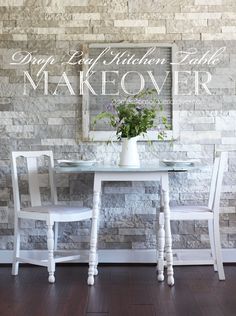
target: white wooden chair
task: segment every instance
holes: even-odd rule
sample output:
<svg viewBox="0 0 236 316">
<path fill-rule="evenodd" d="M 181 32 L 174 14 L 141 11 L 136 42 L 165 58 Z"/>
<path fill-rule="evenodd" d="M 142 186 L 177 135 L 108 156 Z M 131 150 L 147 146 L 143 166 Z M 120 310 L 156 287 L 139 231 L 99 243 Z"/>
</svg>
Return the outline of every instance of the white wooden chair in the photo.
<svg viewBox="0 0 236 316">
<path fill-rule="evenodd" d="M 170 220 L 186 221 L 201 220 L 208 220 L 208 225 L 209 235 L 212 257 L 213 258 L 214 270 L 218 272 L 219 280 L 225 280 L 225 277 L 222 259 L 221 246 L 219 224 L 219 215 L 220 197 L 223 178 L 224 171 L 226 163 L 227 163 L 228 153 L 223 152 L 215 159 L 213 168 L 208 205 L 206 206 L 179 206 L 170 208 Z M 158 241 L 160 250 L 163 255 L 164 252 L 164 242 L 163 244 L 164 236 L 160 236 Z M 159 221 L 163 223 L 164 221 L 164 216 L 163 212 L 160 212 Z M 163 276 L 163 270 L 162 273 Z"/>
<path fill-rule="evenodd" d="M 12 180 L 14 200 L 15 219 L 14 246 L 12 272 L 13 276 L 18 274 L 19 264 L 21 262 L 39 265 L 47 267 L 49 274 L 48 282 L 55 283 L 54 271 L 55 273 L 55 264 L 58 262 L 62 262 L 79 259 L 79 255 L 61 256 L 56 256 L 55 248 L 57 247 L 58 223 L 61 222 L 70 222 L 87 220 L 92 218 L 92 210 L 85 207 L 79 207 L 61 206 L 57 204 L 57 198 L 56 187 L 54 183 L 54 175 L 53 170 L 54 164 L 52 151 L 33 151 L 29 152 L 12 152 L 11 162 L 12 164 Z M 33 258 L 21 256 L 20 249 L 20 243 L 19 220 L 21 219 L 41 220 L 46 222 L 47 230 L 47 242 L 48 254 L 46 258 Z M 51 206 L 42 206 L 40 192 L 38 172 L 37 159 L 43 156 L 48 156 L 48 169 L 51 194 Z M 21 208 L 20 203 L 20 199 L 17 168 L 17 157 L 25 157 L 27 162 L 29 188 L 31 207 Z M 55 240 L 54 237 L 54 227 L 55 229 Z"/>
</svg>

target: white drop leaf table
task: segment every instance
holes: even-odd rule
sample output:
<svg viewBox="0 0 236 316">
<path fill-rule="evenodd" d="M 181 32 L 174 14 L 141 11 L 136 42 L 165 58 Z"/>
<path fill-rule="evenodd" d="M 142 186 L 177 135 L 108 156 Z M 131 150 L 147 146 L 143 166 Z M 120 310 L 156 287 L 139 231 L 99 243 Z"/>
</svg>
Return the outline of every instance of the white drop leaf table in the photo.
<svg viewBox="0 0 236 316">
<path fill-rule="evenodd" d="M 83 166 L 63 167 L 57 166 L 54 171 L 57 173 L 77 174 L 86 173 L 94 173 L 93 202 L 93 207 L 92 224 L 89 259 L 88 284 L 93 286 L 94 282 L 94 276 L 98 274 L 97 265 L 98 264 L 97 253 L 98 226 L 101 194 L 102 182 L 109 181 L 160 181 L 161 209 L 164 213 L 164 222 L 160 222 L 157 235 L 158 241 L 158 281 L 164 281 L 164 248 L 165 248 L 167 268 L 167 283 L 172 286 L 174 283 L 173 264 L 172 243 L 170 224 L 169 191 L 169 173 L 174 172 L 184 172 L 195 168 L 192 167 L 171 167 L 159 165 L 148 165 L 137 168 L 129 168 L 116 166 L 102 165 L 95 165 L 88 167 Z"/>
</svg>

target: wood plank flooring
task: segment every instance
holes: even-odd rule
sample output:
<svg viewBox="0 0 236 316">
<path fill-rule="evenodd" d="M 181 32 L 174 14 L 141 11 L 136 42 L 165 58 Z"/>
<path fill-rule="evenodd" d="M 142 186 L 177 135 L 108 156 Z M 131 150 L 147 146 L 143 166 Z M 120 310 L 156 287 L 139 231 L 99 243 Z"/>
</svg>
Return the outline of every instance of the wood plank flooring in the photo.
<svg viewBox="0 0 236 316">
<path fill-rule="evenodd" d="M 135 316 L 216 316 L 236 316 L 236 265 L 225 265 L 227 281 L 218 281 L 218 277 L 211 267 L 202 266 L 194 267 L 175 267 L 175 286 L 170 288 L 164 283 L 157 283 L 155 267 L 151 265 L 100 265 L 99 274 L 96 278 L 95 286 L 90 287 L 86 285 L 87 275 L 87 266 L 76 264 L 56 266 L 56 283 L 52 285 L 47 282 L 47 272 L 45 268 L 24 265 L 20 269 L 19 275 L 15 277 L 11 276 L 11 266 L 0 265 L 0 316 Z"/>
</svg>

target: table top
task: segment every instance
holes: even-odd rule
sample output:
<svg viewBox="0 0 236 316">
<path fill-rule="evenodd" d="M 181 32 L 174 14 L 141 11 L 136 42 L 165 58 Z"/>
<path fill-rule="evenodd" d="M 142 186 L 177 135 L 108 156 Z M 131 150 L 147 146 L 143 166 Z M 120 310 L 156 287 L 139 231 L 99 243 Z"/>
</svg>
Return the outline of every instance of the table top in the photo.
<svg viewBox="0 0 236 316">
<path fill-rule="evenodd" d="M 196 169 L 196 167 L 190 166 L 176 166 L 154 165 L 142 165 L 139 167 L 122 167 L 115 165 L 108 165 L 94 164 L 96 165 L 88 166 L 56 166 L 54 169 L 56 173 L 94 173 L 105 172 L 120 173 L 137 172 L 141 173 L 150 172 L 184 172 Z"/>
</svg>

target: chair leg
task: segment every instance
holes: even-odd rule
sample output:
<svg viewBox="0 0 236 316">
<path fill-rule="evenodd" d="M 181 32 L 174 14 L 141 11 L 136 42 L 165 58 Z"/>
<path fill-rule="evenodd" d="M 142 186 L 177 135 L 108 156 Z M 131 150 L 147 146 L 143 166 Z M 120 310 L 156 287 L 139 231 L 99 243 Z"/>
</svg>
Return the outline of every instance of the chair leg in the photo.
<svg viewBox="0 0 236 316">
<path fill-rule="evenodd" d="M 215 219 L 214 218 L 213 226 L 214 230 L 215 244 L 215 251 L 216 257 L 217 267 L 219 278 L 219 280 L 225 280 L 225 275 L 224 270 L 222 257 L 221 242 L 220 237 L 219 222 L 219 218 Z"/>
<path fill-rule="evenodd" d="M 54 271 L 55 273 L 55 268 L 54 251 L 54 240 L 53 225 L 49 224 L 47 226 L 47 238 L 48 256 L 48 269 L 49 275 L 48 280 L 50 283 L 54 283 L 55 282 Z"/>
<path fill-rule="evenodd" d="M 19 261 L 17 261 L 17 257 L 19 257 L 20 251 L 20 241 L 19 224 L 19 219 L 17 218 L 15 219 L 14 236 L 14 247 L 13 256 L 12 271 L 12 275 L 18 275 L 19 265 Z"/>
<path fill-rule="evenodd" d="M 54 227 L 54 250 L 56 251 L 57 250 L 58 242 L 58 229 L 59 223 L 57 222 L 55 222 Z"/>
<path fill-rule="evenodd" d="M 213 224 L 213 220 L 208 220 L 208 228 L 209 234 L 210 244 L 212 255 L 212 256 L 214 263 L 214 271 L 217 272 L 217 266 L 215 250 L 215 242 L 214 233 Z"/>
<path fill-rule="evenodd" d="M 158 264 L 157 268 L 158 272 L 158 281 L 160 281 L 160 282 L 164 280 L 164 257 L 165 239 L 164 220 L 164 214 L 162 213 L 160 213 L 159 220 L 158 240 Z"/>
</svg>

